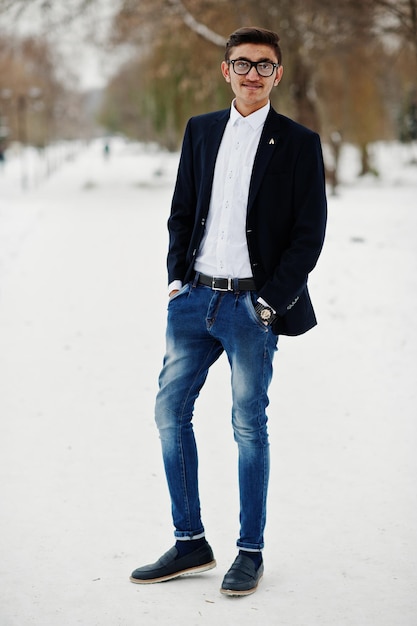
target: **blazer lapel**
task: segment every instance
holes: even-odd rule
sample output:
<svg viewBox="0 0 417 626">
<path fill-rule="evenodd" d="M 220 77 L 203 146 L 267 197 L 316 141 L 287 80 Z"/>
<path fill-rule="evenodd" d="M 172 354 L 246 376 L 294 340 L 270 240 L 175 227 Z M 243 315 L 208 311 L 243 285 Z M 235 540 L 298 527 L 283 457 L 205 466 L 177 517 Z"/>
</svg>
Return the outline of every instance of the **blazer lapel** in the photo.
<svg viewBox="0 0 417 626">
<path fill-rule="evenodd" d="M 230 109 L 222 111 L 207 130 L 206 149 L 206 158 L 205 160 L 206 174 L 210 181 L 210 186 L 212 181 L 218 152 L 225 128 L 230 116 Z"/>
<path fill-rule="evenodd" d="M 204 159 L 202 185 L 203 211 L 207 215 L 210 200 L 214 174 L 215 165 L 219 148 L 230 113 L 228 109 L 221 112 L 210 125 L 205 128 L 204 151 Z"/>
<path fill-rule="evenodd" d="M 279 139 L 279 118 L 277 113 L 271 108 L 264 125 L 254 162 L 249 192 L 248 203 L 248 212 L 250 211 L 262 180 L 265 171 L 278 145 Z"/>
</svg>

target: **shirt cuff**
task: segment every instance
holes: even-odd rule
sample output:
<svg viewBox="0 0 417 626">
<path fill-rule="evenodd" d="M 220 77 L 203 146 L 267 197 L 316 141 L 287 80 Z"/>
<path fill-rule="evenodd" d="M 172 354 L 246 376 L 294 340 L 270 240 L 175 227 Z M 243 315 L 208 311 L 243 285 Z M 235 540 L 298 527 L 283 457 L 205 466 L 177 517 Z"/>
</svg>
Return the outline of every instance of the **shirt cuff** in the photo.
<svg viewBox="0 0 417 626">
<path fill-rule="evenodd" d="M 171 282 L 168 287 L 168 293 L 172 293 L 170 292 L 174 290 L 179 290 L 181 289 L 183 285 L 181 280 L 175 280 Z"/>
<path fill-rule="evenodd" d="M 276 314 L 276 310 L 273 309 L 263 298 L 259 297 L 258 296 L 257 302 L 258 302 L 264 306 L 266 306 L 270 308 L 273 312 L 275 314 Z"/>
</svg>

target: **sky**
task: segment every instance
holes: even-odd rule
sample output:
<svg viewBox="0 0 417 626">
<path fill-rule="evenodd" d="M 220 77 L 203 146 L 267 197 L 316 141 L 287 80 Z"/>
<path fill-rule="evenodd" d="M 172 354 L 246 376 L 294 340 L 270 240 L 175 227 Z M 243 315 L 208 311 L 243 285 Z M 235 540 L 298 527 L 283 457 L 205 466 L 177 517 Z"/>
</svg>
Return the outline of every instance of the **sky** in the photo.
<svg viewBox="0 0 417 626">
<path fill-rule="evenodd" d="M 54 3 L 52 16 L 37 8 L 37 5 L 29 5 L 18 20 L 13 19 L 13 14 L 2 16 L 1 29 L 14 34 L 45 36 L 64 58 L 66 67 L 78 77 L 80 89 L 91 89 L 103 87 L 111 76 L 128 57 L 131 52 L 130 47 L 120 47 L 116 50 L 108 50 L 104 45 L 115 9 L 116 3 L 110 0 L 99 0 L 85 16 L 80 15 L 69 22 L 63 19 L 67 14 L 67 10 L 71 3 Z M 92 43 L 92 32 L 97 40 L 97 44 Z M 65 67 L 62 75 L 65 81 Z"/>
</svg>

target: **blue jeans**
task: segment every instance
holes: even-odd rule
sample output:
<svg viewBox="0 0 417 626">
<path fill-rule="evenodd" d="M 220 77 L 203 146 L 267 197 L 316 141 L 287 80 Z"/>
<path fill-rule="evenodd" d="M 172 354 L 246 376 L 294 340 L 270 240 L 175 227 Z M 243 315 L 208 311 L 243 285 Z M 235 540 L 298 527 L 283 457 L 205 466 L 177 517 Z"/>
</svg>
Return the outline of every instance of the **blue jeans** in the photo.
<svg viewBox="0 0 417 626">
<path fill-rule="evenodd" d="M 205 381 L 210 367 L 225 350 L 231 369 L 232 395 L 232 422 L 235 440 L 238 444 L 240 505 L 240 536 L 236 544 L 243 549 L 258 551 L 265 545 L 263 536 L 266 519 L 266 505 L 269 474 L 269 450 L 266 409 L 269 402 L 267 393 L 272 376 L 272 360 L 277 347 L 277 336 L 259 320 L 254 309 L 255 293 L 247 291 L 237 293 L 215 291 L 203 285 L 186 284 L 169 302 L 166 340 L 167 344 L 163 367 L 160 375 L 155 414 L 160 436 L 165 470 L 171 498 L 175 536 L 180 539 L 195 538 L 204 534 L 204 527 L 201 519 L 198 483 L 198 457 L 192 422 L 194 404 Z"/>
</svg>

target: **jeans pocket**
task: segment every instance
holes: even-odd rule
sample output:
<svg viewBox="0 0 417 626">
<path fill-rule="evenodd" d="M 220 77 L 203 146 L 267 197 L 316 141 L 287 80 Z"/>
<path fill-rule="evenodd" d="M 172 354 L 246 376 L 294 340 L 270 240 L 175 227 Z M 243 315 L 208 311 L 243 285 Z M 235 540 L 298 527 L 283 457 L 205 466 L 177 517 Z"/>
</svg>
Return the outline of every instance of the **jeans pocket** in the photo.
<svg viewBox="0 0 417 626">
<path fill-rule="evenodd" d="M 246 295 L 246 302 L 248 311 L 251 318 L 264 332 L 268 330 L 269 326 L 264 324 L 258 315 L 255 310 L 255 306 L 257 302 L 257 293 L 253 291 L 248 291 Z"/>
<path fill-rule="evenodd" d="M 172 302 L 177 299 L 181 296 L 188 292 L 189 287 L 189 283 L 183 285 L 181 289 L 175 294 L 169 298 L 168 305 Z"/>
</svg>

